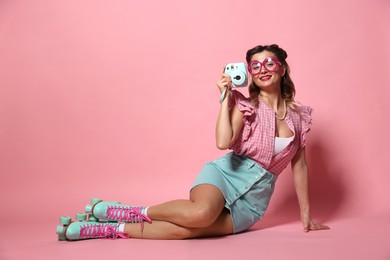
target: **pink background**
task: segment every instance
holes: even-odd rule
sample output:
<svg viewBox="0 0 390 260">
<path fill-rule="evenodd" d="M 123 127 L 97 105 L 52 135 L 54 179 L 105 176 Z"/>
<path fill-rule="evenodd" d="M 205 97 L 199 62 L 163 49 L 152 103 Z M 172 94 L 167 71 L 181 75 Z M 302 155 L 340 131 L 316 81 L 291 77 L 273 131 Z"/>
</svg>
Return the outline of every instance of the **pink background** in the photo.
<svg viewBox="0 0 390 260">
<path fill-rule="evenodd" d="M 30 1 L 4 1 L 0 2 L 0 231 L 0 259 L 65 259 L 89 256 L 114 257 L 142 252 L 145 258 L 173 254 L 179 259 L 195 259 L 207 255 L 234 259 L 238 256 L 266 256 L 272 259 L 314 259 L 347 259 L 390 259 L 389 233 L 390 225 L 388 153 L 390 125 L 388 115 L 390 72 L 390 2 L 385 0 L 357 1 L 291 1 L 263 2 L 258 0 L 218 1 L 75 1 L 44 0 Z M 226 153 L 215 148 L 214 128 L 219 106 L 219 95 L 215 83 L 225 63 L 244 61 L 246 50 L 256 45 L 276 43 L 287 50 L 299 101 L 314 108 L 314 124 L 308 139 L 307 153 L 311 176 L 311 197 L 314 218 L 332 227 L 331 231 L 303 234 L 289 169 L 279 178 L 274 198 L 264 220 L 247 233 L 220 239 L 207 239 L 184 241 L 89 241 L 70 243 L 56 241 L 55 229 L 60 215 L 75 215 L 93 197 L 125 203 L 150 205 L 172 199 L 187 197 L 190 185 L 206 161 L 212 160 Z M 229 244 L 241 247 L 239 251 L 226 251 Z"/>
</svg>

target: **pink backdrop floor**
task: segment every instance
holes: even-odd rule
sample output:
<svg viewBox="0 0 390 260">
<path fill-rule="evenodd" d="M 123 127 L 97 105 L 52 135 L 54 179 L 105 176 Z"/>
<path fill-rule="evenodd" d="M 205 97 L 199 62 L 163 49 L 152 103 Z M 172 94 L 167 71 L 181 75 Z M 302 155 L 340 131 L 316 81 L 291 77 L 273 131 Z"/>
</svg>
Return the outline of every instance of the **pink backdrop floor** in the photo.
<svg viewBox="0 0 390 260">
<path fill-rule="evenodd" d="M 301 224 L 295 221 L 278 224 L 279 220 L 273 222 L 274 216 L 269 215 L 249 231 L 244 233 L 226 237 L 199 239 L 179 241 L 139 240 L 90 240 L 74 242 L 65 242 L 56 240 L 55 228 L 57 224 L 56 220 L 43 220 L 28 224 L 12 223 L 2 227 L 0 238 L 0 260 L 30 259 L 130 259 L 203 259 L 247 259 L 251 258 L 262 259 L 319 259 L 355 259 L 390 260 L 390 245 L 389 240 L 390 228 L 388 224 L 389 216 L 368 216 L 356 218 L 340 218 L 328 220 L 331 230 L 319 232 L 305 233 L 301 231 Z"/>
</svg>

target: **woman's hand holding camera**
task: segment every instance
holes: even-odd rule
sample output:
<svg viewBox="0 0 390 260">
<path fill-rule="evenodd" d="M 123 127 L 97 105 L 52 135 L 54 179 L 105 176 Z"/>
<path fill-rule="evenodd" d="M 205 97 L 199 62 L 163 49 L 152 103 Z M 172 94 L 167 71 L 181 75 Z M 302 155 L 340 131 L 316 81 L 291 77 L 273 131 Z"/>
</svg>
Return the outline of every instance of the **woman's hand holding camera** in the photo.
<svg viewBox="0 0 390 260">
<path fill-rule="evenodd" d="M 222 73 L 220 78 L 217 82 L 217 85 L 221 93 L 224 91 L 227 86 L 227 90 L 231 91 L 232 86 L 231 81 L 232 83 L 230 76 L 228 74 Z"/>
<path fill-rule="evenodd" d="M 217 82 L 217 85 L 221 93 L 220 100 L 221 105 L 222 103 L 226 98 L 226 96 L 229 96 L 228 92 L 229 94 L 230 92 L 232 87 L 231 78 L 228 74 L 223 73 L 220 78 Z"/>
</svg>

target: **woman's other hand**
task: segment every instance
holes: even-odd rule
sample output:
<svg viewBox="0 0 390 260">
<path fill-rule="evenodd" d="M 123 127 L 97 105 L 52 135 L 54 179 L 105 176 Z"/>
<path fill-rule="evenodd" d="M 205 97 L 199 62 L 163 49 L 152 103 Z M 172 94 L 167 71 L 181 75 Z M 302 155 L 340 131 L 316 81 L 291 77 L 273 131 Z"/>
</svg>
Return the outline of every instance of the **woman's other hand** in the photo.
<svg viewBox="0 0 390 260">
<path fill-rule="evenodd" d="M 314 231 L 321 230 L 326 230 L 330 229 L 328 226 L 320 224 L 315 223 L 312 219 L 311 220 L 310 214 L 301 214 L 301 218 L 304 228 L 304 232 Z"/>
</svg>

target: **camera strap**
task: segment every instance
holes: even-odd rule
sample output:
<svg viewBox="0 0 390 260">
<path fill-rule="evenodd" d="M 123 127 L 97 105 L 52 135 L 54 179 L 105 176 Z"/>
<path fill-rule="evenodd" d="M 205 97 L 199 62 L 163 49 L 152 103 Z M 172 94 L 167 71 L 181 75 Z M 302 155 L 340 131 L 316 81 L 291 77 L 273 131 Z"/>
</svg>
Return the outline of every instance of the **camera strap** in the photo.
<svg viewBox="0 0 390 260">
<path fill-rule="evenodd" d="M 227 88 L 229 87 L 226 86 L 221 94 L 220 98 L 220 102 L 219 100 L 220 104 L 222 104 L 222 103 L 225 98 L 227 92 Z"/>
</svg>

